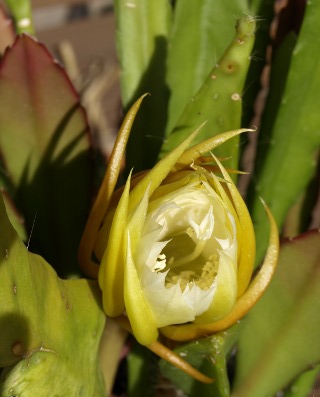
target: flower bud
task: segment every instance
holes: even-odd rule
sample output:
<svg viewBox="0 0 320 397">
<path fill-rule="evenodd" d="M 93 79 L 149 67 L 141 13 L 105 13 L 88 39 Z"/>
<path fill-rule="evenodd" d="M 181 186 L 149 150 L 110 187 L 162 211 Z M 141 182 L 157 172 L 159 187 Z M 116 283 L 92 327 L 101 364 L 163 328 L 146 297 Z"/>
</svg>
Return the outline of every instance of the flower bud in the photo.
<svg viewBox="0 0 320 397">
<path fill-rule="evenodd" d="M 267 275 L 260 276 L 262 282 L 249 285 L 252 275 L 255 258 L 255 237 L 250 215 L 237 189 L 228 173 L 214 154 L 209 158 L 203 156 L 220 144 L 246 130 L 238 130 L 222 134 L 190 148 L 193 139 L 200 131 L 196 131 L 148 172 L 133 178 L 129 177 L 124 188 L 110 195 L 100 228 L 94 239 L 94 252 L 100 263 L 98 281 L 103 294 L 103 304 L 106 314 L 111 317 L 126 316 L 136 338 L 141 344 L 149 345 L 157 339 L 159 330 L 173 339 L 184 340 L 211 333 L 230 326 L 248 311 L 265 289 L 271 278 L 277 259 L 277 232 L 272 216 L 268 211 L 271 228 L 270 250 L 261 271 L 268 269 Z"/>
</svg>

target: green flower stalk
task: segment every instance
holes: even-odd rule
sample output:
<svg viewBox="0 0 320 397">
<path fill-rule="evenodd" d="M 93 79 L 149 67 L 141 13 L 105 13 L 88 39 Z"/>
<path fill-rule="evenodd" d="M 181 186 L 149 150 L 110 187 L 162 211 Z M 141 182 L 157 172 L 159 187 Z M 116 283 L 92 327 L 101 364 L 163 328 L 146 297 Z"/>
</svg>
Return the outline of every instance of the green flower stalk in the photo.
<svg viewBox="0 0 320 397">
<path fill-rule="evenodd" d="M 264 263 L 255 279 L 251 282 L 255 257 L 255 238 L 253 226 L 246 205 L 225 168 L 217 158 L 205 154 L 227 140 L 247 130 L 237 130 L 221 134 L 189 148 L 201 127 L 157 164 L 152 170 L 133 177 L 130 175 L 124 188 L 114 192 L 120 164 L 133 120 L 142 101 L 141 97 L 129 112 L 120 131 L 105 178 L 89 219 L 81 244 L 79 258 L 83 268 L 93 277 L 97 277 L 103 294 L 103 307 L 108 316 L 118 318 L 120 323 L 132 332 L 138 342 L 149 347 L 155 344 L 160 332 L 172 339 L 188 340 L 213 333 L 229 327 L 238 320 L 254 305 L 269 283 L 277 262 L 278 250 L 278 233 L 272 215 L 267 211 L 271 227 L 269 248 Z M 93 252 L 99 262 L 99 266 L 92 261 Z"/>
</svg>

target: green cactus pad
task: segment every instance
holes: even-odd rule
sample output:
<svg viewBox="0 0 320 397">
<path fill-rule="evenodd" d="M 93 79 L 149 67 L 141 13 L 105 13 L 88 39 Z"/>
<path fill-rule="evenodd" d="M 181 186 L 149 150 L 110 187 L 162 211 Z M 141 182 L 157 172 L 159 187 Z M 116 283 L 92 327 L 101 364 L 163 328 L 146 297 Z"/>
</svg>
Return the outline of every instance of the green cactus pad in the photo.
<svg viewBox="0 0 320 397">
<path fill-rule="evenodd" d="M 271 397 L 286 386 L 302 372 L 309 369 L 320 361 L 320 291 L 319 287 L 320 277 L 319 259 L 320 255 L 320 231 L 309 232 L 294 239 L 285 241 L 282 246 L 277 270 L 265 294 L 254 308 L 249 313 L 240 330 L 239 348 L 237 362 L 237 375 L 233 397 L 255 397 L 260 396 Z"/>
<path fill-rule="evenodd" d="M 105 317 L 100 307 L 100 293 L 96 283 L 84 279 L 64 280 L 59 279 L 54 271 L 40 256 L 30 253 L 19 238 L 8 220 L 2 198 L 0 197 L 0 341 L 0 367 L 9 367 L 4 370 L 0 384 L 1 396 L 9 396 L 18 395 L 22 397 L 38 395 L 45 396 L 103 396 L 104 385 L 97 358 L 98 349 L 105 322 Z"/>
<path fill-rule="evenodd" d="M 197 137 L 195 143 L 211 137 L 219 133 L 239 128 L 241 120 L 241 106 L 242 91 L 250 61 L 250 55 L 254 41 L 255 22 L 254 18 L 249 17 L 238 21 L 235 37 L 223 56 L 212 70 L 202 86 L 194 97 L 191 98 L 177 124 L 168 136 L 162 147 L 162 155 L 170 151 L 202 123 L 207 120 L 206 125 L 202 128 L 201 132 Z M 233 139 L 214 152 L 218 155 L 231 158 L 225 164 L 233 168 L 237 168 L 238 164 L 238 139 Z"/>
</svg>

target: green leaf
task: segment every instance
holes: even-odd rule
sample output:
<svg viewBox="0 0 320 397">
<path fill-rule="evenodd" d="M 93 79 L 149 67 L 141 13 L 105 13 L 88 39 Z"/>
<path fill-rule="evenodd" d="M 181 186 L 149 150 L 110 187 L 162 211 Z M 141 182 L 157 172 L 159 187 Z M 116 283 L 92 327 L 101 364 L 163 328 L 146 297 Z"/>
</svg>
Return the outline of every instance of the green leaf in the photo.
<svg viewBox="0 0 320 397">
<path fill-rule="evenodd" d="M 242 90 L 249 64 L 251 50 L 254 42 L 255 20 L 249 17 L 238 21 L 236 35 L 234 39 L 219 62 L 213 69 L 195 96 L 191 98 L 177 124 L 163 145 L 162 150 L 162 155 L 170 151 L 188 136 L 205 121 L 207 122 L 193 143 L 197 143 L 222 132 L 240 128 L 241 116 L 241 100 Z M 218 156 L 227 157 L 231 158 L 225 162 L 226 167 L 237 168 L 238 164 L 238 139 L 233 139 L 220 146 L 215 152 Z"/>
<path fill-rule="evenodd" d="M 12 48 L 7 51 L 0 66 L 0 146 L 2 155 L 13 186 L 13 198 L 19 210 L 25 216 L 28 233 L 32 234 L 30 244 L 31 249 L 41 254 L 54 265 L 60 274 L 67 275 L 78 272 L 76 257 L 78 246 L 87 215 L 89 205 L 92 167 L 88 129 L 85 114 L 79 103 L 79 99 L 65 73 L 44 47 L 29 36 L 20 36 Z"/>
<path fill-rule="evenodd" d="M 143 94 L 150 93 L 151 97 L 146 100 L 137 115 L 127 147 L 127 169 L 134 167 L 135 172 L 152 167 L 157 158 L 163 138 L 166 121 L 167 103 L 169 93 L 165 83 L 165 79 L 167 48 L 167 38 L 170 26 L 171 6 L 169 0 L 159 0 L 155 1 L 145 0 L 134 0 L 129 2 L 125 0 L 116 0 L 114 5 L 117 25 L 117 45 L 121 71 L 121 87 L 122 101 L 126 112 L 134 101 Z"/>
<path fill-rule="evenodd" d="M 229 1 L 219 0 L 196 0 L 177 1 L 174 10 L 172 26 L 169 38 L 169 43 L 167 69 L 167 81 L 170 92 L 170 97 L 166 133 L 168 134 L 172 132 L 190 99 L 200 89 L 213 67 L 222 56 L 225 50 L 234 37 L 234 26 L 236 19 L 248 13 L 247 0 L 233 0 Z"/>
<path fill-rule="evenodd" d="M 320 279 L 320 231 L 314 231 L 284 243 L 281 248 L 278 268 L 270 285 L 264 296 L 252 310 L 244 321 L 240 332 L 237 375 L 233 397 L 272 397 L 277 391 L 282 389 L 301 373 L 315 364 L 320 362 L 320 291 L 319 287 Z"/>
<path fill-rule="evenodd" d="M 185 373 L 163 360 L 160 361 L 160 367 L 164 375 L 171 380 L 174 385 L 185 393 L 190 397 L 204 396 L 225 397 L 229 397 L 230 391 L 227 369 L 227 356 L 234 344 L 237 337 L 237 327 L 232 327 L 227 331 L 180 346 L 174 350 L 193 366 L 208 376 L 214 379 L 213 384 L 203 384 L 195 380 Z"/>
<path fill-rule="evenodd" d="M 102 376 L 97 359 L 99 345 L 105 322 L 105 317 L 100 305 L 101 297 L 97 283 L 82 279 L 77 279 L 64 281 L 58 278 L 53 269 L 40 257 L 29 252 L 17 235 L 8 220 L 2 198 L 0 197 L 0 338 L 0 367 L 7 367 L 1 376 L 0 383 L 0 396 L 18 395 L 26 397 L 31 396 L 65 395 L 76 396 L 105 396 L 105 391 Z"/>
<path fill-rule="evenodd" d="M 31 0 L 4 0 L 9 9 L 14 19 L 16 32 L 18 34 L 27 33 L 34 34 L 34 29 L 32 17 L 31 6 Z"/>
<path fill-rule="evenodd" d="M 284 93 L 289 69 L 292 58 L 293 52 L 297 42 L 297 38 L 295 32 L 290 32 L 275 51 L 273 61 L 270 78 L 270 85 L 268 99 L 266 103 L 264 112 L 262 116 L 261 127 L 259 134 L 259 144 L 258 142 L 259 153 L 256 160 L 255 171 L 256 172 L 263 167 L 265 158 L 267 151 L 268 145 L 264 144 L 270 139 L 270 132 L 273 128 L 277 117 L 278 110 L 281 105 L 282 97 Z"/>
<path fill-rule="evenodd" d="M 264 250 L 268 232 L 264 225 L 264 213 L 260 203 L 259 196 L 263 197 L 273 214 L 280 229 L 288 210 L 303 192 L 316 171 L 316 158 L 320 143 L 320 95 L 320 51 L 320 2 L 307 2 L 304 20 L 291 59 L 290 67 L 287 77 L 284 91 L 273 127 L 271 131 L 267 131 L 267 124 L 262 126 L 268 134 L 262 133 L 262 138 L 258 146 L 257 161 L 259 165 L 259 158 L 263 155 L 263 165 L 256 169 L 254 184 L 250 193 L 250 209 L 256 229 L 257 245 L 257 257 L 260 262 Z M 269 115 L 272 119 L 273 107 L 267 106 L 268 112 L 264 116 L 264 120 L 269 120 Z M 270 84 L 277 92 L 279 80 L 276 80 Z M 273 95 L 270 91 L 270 102 Z"/>
</svg>

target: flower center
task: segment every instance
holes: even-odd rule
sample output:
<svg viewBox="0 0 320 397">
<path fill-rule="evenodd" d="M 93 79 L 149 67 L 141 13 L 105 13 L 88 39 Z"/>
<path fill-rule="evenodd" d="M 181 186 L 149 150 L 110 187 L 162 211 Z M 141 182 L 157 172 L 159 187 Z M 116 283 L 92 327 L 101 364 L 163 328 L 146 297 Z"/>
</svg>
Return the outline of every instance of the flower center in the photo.
<svg viewBox="0 0 320 397">
<path fill-rule="evenodd" d="M 167 275 L 166 280 L 166 288 L 169 288 L 176 284 L 180 281 L 180 287 L 183 292 L 189 283 L 190 288 L 194 284 L 200 287 L 204 291 L 208 290 L 211 286 L 217 274 L 218 266 L 217 261 L 212 261 L 210 262 L 206 262 L 203 267 L 200 275 L 195 272 L 196 271 L 190 270 L 185 270 L 175 274 L 174 270 L 170 270 Z"/>
<path fill-rule="evenodd" d="M 153 271 L 167 271 L 165 282 L 165 286 L 168 288 L 180 282 L 181 291 L 184 291 L 188 283 L 191 288 L 194 283 L 204 290 L 207 290 L 212 284 L 217 274 L 218 266 L 218 255 L 215 253 L 207 257 L 205 253 L 205 248 L 210 236 L 205 240 L 198 240 L 195 235 L 197 233 L 191 231 L 189 227 L 185 232 L 180 234 L 167 236 L 169 241 L 157 258 Z"/>
<path fill-rule="evenodd" d="M 219 250 L 221 246 L 219 239 L 225 241 L 226 236 L 219 234 L 219 226 L 225 219 L 225 212 L 216 194 L 210 186 L 201 181 L 197 181 L 195 185 L 185 191 L 175 195 L 171 200 L 164 200 L 158 208 L 150 215 L 160 231 L 153 251 L 147 261 L 148 267 L 154 272 L 166 272 L 165 283 L 167 289 L 178 283 L 183 292 L 188 284 L 190 289 L 195 284 L 203 290 L 208 290 L 213 283 L 217 275 L 219 264 Z M 221 229 L 225 229 L 225 225 Z"/>
</svg>

